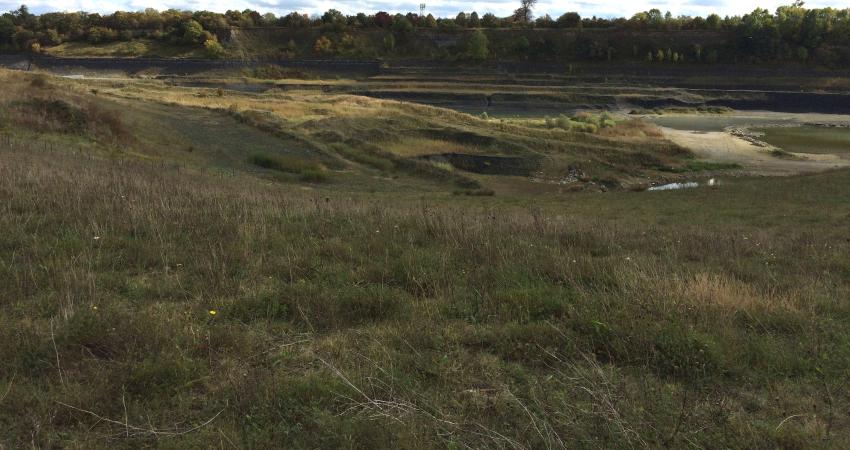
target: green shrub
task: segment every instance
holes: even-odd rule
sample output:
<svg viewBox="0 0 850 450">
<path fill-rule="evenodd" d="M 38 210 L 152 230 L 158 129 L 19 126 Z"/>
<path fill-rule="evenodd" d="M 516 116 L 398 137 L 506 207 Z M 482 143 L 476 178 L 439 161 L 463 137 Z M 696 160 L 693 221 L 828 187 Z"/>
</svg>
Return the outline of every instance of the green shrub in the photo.
<svg viewBox="0 0 850 450">
<path fill-rule="evenodd" d="M 598 126 L 592 123 L 578 122 L 572 122 L 570 130 L 573 131 L 588 133 L 596 133 L 598 130 Z"/>
<path fill-rule="evenodd" d="M 566 130 L 570 130 L 571 127 L 569 118 L 563 115 L 560 115 L 556 120 L 556 126 L 562 129 Z"/>
<path fill-rule="evenodd" d="M 221 58 L 225 55 L 225 51 L 219 42 L 213 39 L 211 39 L 204 42 L 204 46 L 207 57 L 215 59 Z"/>
<path fill-rule="evenodd" d="M 42 74 L 35 74 L 30 81 L 30 86 L 36 88 L 45 88 L 49 86 L 48 81 L 46 76 Z"/>
</svg>

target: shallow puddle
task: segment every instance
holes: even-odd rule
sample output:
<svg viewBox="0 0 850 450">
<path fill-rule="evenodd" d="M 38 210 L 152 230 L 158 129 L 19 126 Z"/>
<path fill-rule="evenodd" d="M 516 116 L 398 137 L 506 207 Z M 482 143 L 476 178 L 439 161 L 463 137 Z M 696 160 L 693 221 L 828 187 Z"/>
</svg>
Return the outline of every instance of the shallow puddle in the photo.
<svg viewBox="0 0 850 450">
<path fill-rule="evenodd" d="M 774 117 L 769 118 L 765 117 L 741 116 L 732 114 L 719 114 L 715 115 L 699 114 L 694 114 L 690 115 L 673 115 L 649 116 L 644 119 L 657 125 L 678 130 L 685 130 L 702 132 L 723 131 L 727 127 L 760 126 L 795 123 L 792 119 L 785 119 Z"/>
<path fill-rule="evenodd" d="M 790 152 L 820 154 L 834 154 L 846 157 L 850 155 L 850 129 L 841 127 L 809 126 L 800 126 L 796 127 L 778 127 L 758 128 L 753 130 L 764 134 L 761 140 Z"/>
</svg>

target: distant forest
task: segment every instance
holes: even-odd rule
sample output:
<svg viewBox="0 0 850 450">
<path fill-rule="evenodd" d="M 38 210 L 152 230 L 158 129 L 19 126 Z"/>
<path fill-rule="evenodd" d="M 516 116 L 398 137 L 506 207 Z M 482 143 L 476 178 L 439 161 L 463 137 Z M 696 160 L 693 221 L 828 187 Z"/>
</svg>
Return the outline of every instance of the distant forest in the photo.
<svg viewBox="0 0 850 450">
<path fill-rule="evenodd" d="M 0 16 L 0 50 L 39 53 L 46 48 L 68 42 L 96 44 L 143 39 L 158 41 L 168 45 L 197 46 L 204 48 L 208 57 L 227 57 L 226 44 L 235 30 L 246 32 L 259 29 L 311 30 L 311 33 L 291 34 L 311 42 L 298 42 L 293 38 L 278 48 L 278 57 L 320 56 L 337 57 L 422 57 L 483 60 L 497 58 L 553 60 L 635 60 L 670 63 L 685 62 L 738 62 L 743 63 L 794 62 L 834 66 L 850 63 L 850 9 L 808 9 L 800 2 L 780 7 L 773 13 L 761 8 L 742 16 L 675 17 L 655 9 L 638 13 L 629 18 L 581 17 L 578 13 L 568 12 L 556 18 L 544 15 L 535 18 L 532 14 L 533 1 L 526 0 L 511 17 L 497 17 L 491 13 L 461 12 L 452 18 L 437 18 L 430 14 L 423 16 L 413 13 L 392 15 L 388 13 L 346 15 L 332 9 L 323 14 L 310 16 L 295 12 L 282 16 L 249 10 L 222 13 L 148 9 L 140 12 L 117 12 L 106 15 L 82 12 L 33 14 L 24 6 Z M 434 36 L 439 33 L 458 36 L 450 49 L 423 53 L 423 46 L 416 44 L 417 36 Z M 615 39 L 642 34 L 667 38 L 626 49 Z M 675 36 L 685 30 L 696 36 L 685 45 L 677 42 Z M 720 36 L 722 42 L 699 42 L 700 31 L 707 36 Z M 514 30 L 509 43 L 495 35 L 504 30 Z M 380 41 L 372 38 L 358 42 L 357 35 L 381 33 Z M 559 32 L 573 37 L 569 43 L 561 42 L 557 36 Z"/>
</svg>

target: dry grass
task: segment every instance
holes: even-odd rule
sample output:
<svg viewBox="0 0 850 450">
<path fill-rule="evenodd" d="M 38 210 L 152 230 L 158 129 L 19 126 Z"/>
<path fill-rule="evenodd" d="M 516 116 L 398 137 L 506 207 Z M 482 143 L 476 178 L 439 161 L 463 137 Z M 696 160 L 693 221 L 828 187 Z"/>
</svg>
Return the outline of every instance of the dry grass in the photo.
<svg viewBox="0 0 850 450">
<path fill-rule="evenodd" d="M 759 292 L 750 285 L 739 280 L 731 279 L 727 276 L 715 274 L 698 273 L 691 279 L 679 282 L 677 287 L 671 286 L 671 291 L 676 292 L 683 303 L 695 308 L 700 308 L 708 312 L 712 312 L 730 319 L 737 313 L 783 312 L 794 313 L 800 313 L 800 305 L 804 303 L 798 291 L 784 292 Z"/>
<path fill-rule="evenodd" d="M 655 125 L 639 119 L 633 119 L 625 121 L 618 122 L 616 126 L 612 127 L 603 128 L 599 130 L 599 135 L 610 137 L 632 137 L 658 139 L 662 138 L 661 130 Z"/>
<path fill-rule="evenodd" d="M 468 146 L 453 142 L 435 139 L 416 138 L 412 138 L 390 144 L 386 150 L 398 155 L 406 157 L 450 153 L 467 153 L 475 151 Z"/>
</svg>

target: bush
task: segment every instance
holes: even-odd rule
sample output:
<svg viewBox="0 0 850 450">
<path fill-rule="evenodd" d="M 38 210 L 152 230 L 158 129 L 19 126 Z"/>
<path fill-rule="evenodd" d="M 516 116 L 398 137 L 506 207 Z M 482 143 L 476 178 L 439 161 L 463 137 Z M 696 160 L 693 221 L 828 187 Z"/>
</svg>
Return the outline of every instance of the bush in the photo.
<svg viewBox="0 0 850 450">
<path fill-rule="evenodd" d="M 314 52 L 321 54 L 328 54 L 332 52 L 332 41 L 325 36 L 320 36 L 315 42 L 313 48 Z"/>
<path fill-rule="evenodd" d="M 183 34 L 182 39 L 185 44 L 193 44 L 202 42 L 202 38 L 204 35 L 204 30 L 201 24 L 194 20 L 190 20 L 184 24 L 183 30 Z"/>
<path fill-rule="evenodd" d="M 598 126 L 592 123 L 576 122 L 572 122 L 570 130 L 573 131 L 589 133 L 596 133 L 598 130 Z"/>
<path fill-rule="evenodd" d="M 209 58 L 216 59 L 223 57 L 225 53 L 225 50 L 217 40 L 211 39 L 204 42 L 204 46 L 206 54 Z"/>
<path fill-rule="evenodd" d="M 299 174 L 305 171 L 314 170 L 319 170 L 318 165 L 290 155 L 274 155 L 261 153 L 257 153 L 250 156 L 248 162 L 256 166 L 272 170 L 283 172 Z"/>
<path fill-rule="evenodd" d="M 45 88 L 49 86 L 46 75 L 40 74 L 36 74 L 30 81 L 30 86 L 34 88 Z"/>
<path fill-rule="evenodd" d="M 565 130 L 570 130 L 571 128 L 570 120 L 567 116 L 561 115 L 556 119 L 555 124 L 558 127 Z"/>
</svg>

